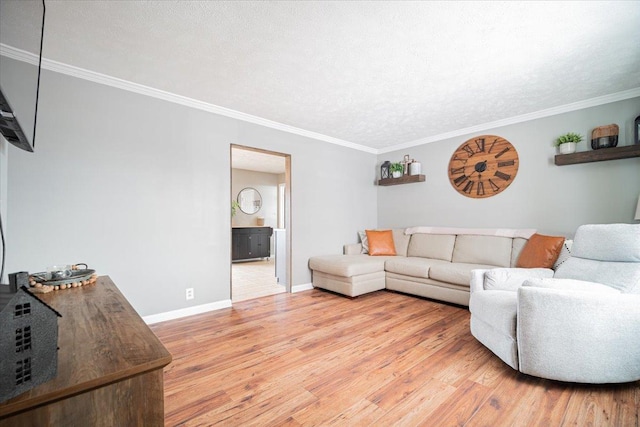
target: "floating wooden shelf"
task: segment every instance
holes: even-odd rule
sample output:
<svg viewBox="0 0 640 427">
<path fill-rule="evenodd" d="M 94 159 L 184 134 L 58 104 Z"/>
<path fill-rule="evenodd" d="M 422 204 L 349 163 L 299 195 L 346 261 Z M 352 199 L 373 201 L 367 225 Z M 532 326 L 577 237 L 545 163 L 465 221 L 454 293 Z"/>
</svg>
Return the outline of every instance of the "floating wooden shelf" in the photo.
<svg viewBox="0 0 640 427">
<path fill-rule="evenodd" d="M 425 182 L 425 175 L 405 175 L 399 178 L 391 178 L 381 179 L 377 182 L 379 186 L 386 186 L 404 184 L 419 182 Z"/>
<path fill-rule="evenodd" d="M 559 166 L 566 165 L 594 162 L 629 158 L 640 157 L 640 144 L 636 144 L 634 145 L 608 148 L 604 148 L 596 150 L 586 151 L 569 154 L 555 155 L 555 164 Z"/>
</svg>

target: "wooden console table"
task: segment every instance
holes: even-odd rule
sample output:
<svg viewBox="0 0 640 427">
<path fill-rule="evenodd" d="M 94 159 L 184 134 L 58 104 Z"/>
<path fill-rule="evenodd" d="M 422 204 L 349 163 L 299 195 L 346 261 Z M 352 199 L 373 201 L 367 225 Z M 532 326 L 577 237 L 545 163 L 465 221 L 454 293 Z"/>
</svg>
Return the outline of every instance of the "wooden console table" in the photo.
<svg viewBox="0 0 640 427">
<path fill-rule="evenodd" d="M 48 293 L 38 296 L 62 315 L 59 319 L 58 358 L 57 377 L 5 402 L 0 404 L 0 426 L 164 426 L 163 368 L 172 361 L 171 355 L 131 306 L 108 276 L 101 276 L 96 284 Z"/>
</svg>

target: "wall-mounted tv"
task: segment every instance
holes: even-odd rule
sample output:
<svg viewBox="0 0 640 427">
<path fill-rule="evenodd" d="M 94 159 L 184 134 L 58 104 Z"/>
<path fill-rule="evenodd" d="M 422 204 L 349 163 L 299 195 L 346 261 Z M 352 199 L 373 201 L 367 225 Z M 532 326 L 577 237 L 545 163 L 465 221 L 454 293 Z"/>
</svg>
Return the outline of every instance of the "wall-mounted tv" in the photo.
<svg viewBox="0 0 640 427">
<path fill-rule="evenodd" d="M 44 0 L 30 1 L 9 1 L 1 0 L 0 5 L 0 70 L 0 133 L 12 144 L 24 150 L 34 152 L 35 143 L 39 90 L 45 15 L 45 7 Z M 20 79 L 12 80 L 9 72 L 2 70 L 2 62 L 8 61 L 12 54 L 33 63 L 20 72 Z"/>
</svg>

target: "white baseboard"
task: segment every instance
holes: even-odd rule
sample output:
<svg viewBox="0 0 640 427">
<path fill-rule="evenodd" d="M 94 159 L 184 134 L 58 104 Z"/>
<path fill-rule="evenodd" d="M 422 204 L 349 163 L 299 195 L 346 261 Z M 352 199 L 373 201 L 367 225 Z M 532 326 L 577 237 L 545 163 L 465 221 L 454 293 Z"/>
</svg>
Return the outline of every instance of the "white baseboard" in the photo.
<svg viewBox="0 0 640 427">
<path fill-rule="evenodd" d="M 217 302 L 195 306 L 154 315 L 144 316 L 143 319 L 147 324 L 152 324 L 180 318 L 212 311 L 232 307 L 231 300 L 224 300 Z"/>
<path fill-rule="evenodd" d="M 308 284 L 304 284 L 296 285 L 292 286 L 291 291 L 293 293 L 309 290 L 313 289 L 313 287 L 312 283 L 306 283 Z"/>
<path fill-rule="evenodd" d="M 231 307 L 232 305 L 231 300 L 225 300 L 216 302 L 167 312 L 142 317 L 146 324 L 152 324 L 181 318 L 189 316 Z M 294 293 L 313 289 L 312 283 L 293 285 L 291 292 Z"/>
</svg>

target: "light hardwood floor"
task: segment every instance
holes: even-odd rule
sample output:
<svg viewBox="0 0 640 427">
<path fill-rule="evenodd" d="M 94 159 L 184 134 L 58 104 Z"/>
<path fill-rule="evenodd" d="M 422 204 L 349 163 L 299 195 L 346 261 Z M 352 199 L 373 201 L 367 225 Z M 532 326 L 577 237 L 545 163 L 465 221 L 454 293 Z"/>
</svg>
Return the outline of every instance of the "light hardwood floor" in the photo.
<svg viewBox="0 0 640 427">
<path fill-rule="evenodd" d="M 165 370 L 165 410 L 167 426 L 223 426 L 324 425 L 370 426 L 413 425 L 436 426 L 637 426 L 640 409 L 640 382 L 605 386 L 570 384 L 534 378 L 514 371 L 474 339 L 469 332 L 468 309 L 382 290 L 353 299 L 318 290 L 294 294 L 281 294 L 237 303 L 231 308 L 153 325 L 152 329 L 173 355 L 173 361 Z"/>
</svg>

